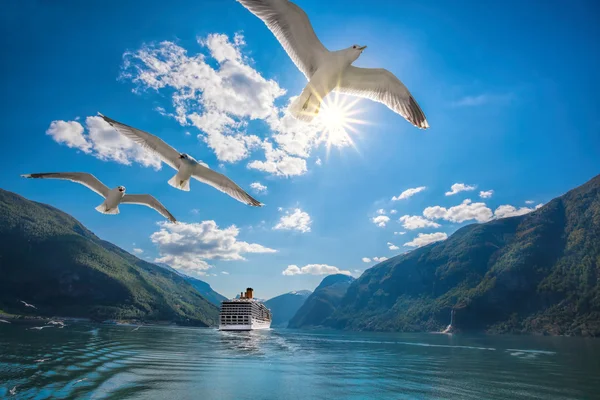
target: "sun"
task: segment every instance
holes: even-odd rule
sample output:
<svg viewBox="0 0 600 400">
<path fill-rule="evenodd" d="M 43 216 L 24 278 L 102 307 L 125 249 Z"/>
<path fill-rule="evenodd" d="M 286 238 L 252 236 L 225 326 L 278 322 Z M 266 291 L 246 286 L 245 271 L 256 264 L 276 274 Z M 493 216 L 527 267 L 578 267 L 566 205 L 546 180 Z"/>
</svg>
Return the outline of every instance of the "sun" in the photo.
<svg viewBox="0 0 600 400">
<path fill-rule="evenodd" d="M 357 134 L 358 130 L 355 127 L 356 124 L 365 124 L 366 122 L 355 117 L 361 110 L 354 108 L 358 100 L 346 97 L 340 97 L 336 92 L 335 96 L 324 99 L 321 105 L 321 109 L 318 115 L 317 123 L 321 129 L 322 133 L 320 140 L 326 143 L 328 152 L 331 146 L 340 147 L 351 146 L 356 148 L 352 139 L 349 133 Z M 352 99 L 352 101 L 347 100 Z"/>
</svg>

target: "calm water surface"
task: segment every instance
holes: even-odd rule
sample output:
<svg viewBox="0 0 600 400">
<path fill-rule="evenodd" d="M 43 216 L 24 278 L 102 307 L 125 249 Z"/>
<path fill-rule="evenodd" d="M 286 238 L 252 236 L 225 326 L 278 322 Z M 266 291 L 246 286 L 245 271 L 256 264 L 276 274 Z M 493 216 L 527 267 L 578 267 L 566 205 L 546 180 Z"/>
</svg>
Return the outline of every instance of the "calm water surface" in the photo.
<svg viewBox="0 0 600 400">
<path fill-rule="evenodd" d="M 0 324 L 0 398 L 43 399 L 49 398 L 86 399 L 309 399 L 600 399 L 600 340 L 575 338 L 492 336 L 450 336 L 430 334 L 410 334 L 319 332 L 284 330 L 241 333 L 230 333 L 209 329 L 170 327 L 142 327 L 134 332 L 134 327 L 78 324 L 61 329 L 27 330 L 28 325 Z M 17 392 L 14 397 L 8 393 L 15 385 Z"/>
</svg>

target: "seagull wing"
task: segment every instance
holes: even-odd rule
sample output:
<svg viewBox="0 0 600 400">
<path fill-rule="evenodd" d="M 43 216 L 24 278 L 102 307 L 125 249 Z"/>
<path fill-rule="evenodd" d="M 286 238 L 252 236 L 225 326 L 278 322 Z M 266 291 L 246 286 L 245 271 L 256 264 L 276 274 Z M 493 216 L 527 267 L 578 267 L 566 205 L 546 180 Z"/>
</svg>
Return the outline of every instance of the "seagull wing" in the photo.
<svg viewBox="0 0 600 400">
<path fill-rule="evenodd" d="M 209 185 L 227 194 L 241 202 L 253 206 L 263 206 L 264 204 L 255 199 L 246 192 L 234 182 L 224 175 L 212 170 L 209 168 L 201 164 L 197 164 L 193 172 L 193 177 L 199 181 Z"/>
<path fill-rule="evenodd" d="M 316 35 L 305 12 L 295 4 L 287 0 L 236 0 L 263 21 L 281 44 L 291 59 L 309 81 L 328 51 L 319 40 Z"/>
<path fill-rule="evenodd" d="M 60 173 L 38 173 L 21 175 L 26 178 L 51 179 L 58 179 L 67 180 L 81 184 L 87 187 L 101 196 L 106 198 L 110 190 L 109 188 L 100 181 L 92 174 L 79 172 L 62 172 Z"/>
<path fill-rule="evenodd" d="M 395 112 L 401 115 L 416 127 L 425 129 L 430 127 L 422 110 L 404 84 L 393 74 L 389 71 L 385 69 L 359 68 L 360 67 L 349 66 L 343 72 L 339 83 L 335 90 L 342 93 L 364 97 L 382 103 Z"/>
<path fill-rule="evenodd" d="M 99 115 L 117 131 L 156 155 L 164 162 L 176 170 L 178 170 L 180 165 L 180 153 L 157 136 L 119 122 L 103 115 L 99 113 Z"/>
<path fill-rule="evenodd" d="M 154 197 L 148 194 L 125 194 L 121 200 L 121 204 L 133 204 L 144 205 L 154 209 L 170 221 L 173 222 L 177 222 L 174 216 Z"/>
</svg>

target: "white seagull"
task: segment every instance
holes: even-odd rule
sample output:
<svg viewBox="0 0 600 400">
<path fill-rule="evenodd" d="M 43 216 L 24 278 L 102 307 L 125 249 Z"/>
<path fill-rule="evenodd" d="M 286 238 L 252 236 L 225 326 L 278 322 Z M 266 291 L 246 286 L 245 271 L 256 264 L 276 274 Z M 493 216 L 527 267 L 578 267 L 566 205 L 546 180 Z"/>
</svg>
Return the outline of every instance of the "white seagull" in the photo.
<svg viewBox="0 0 600 400">
<path fill-rule="evenodd" d="M 190 190 L 190 179 L 194 178 L 199 181 L 209 185 L 220 191 L 225 193 L 243 203 L 253 206 L 263 206 L 264 204 L 255 199 L 229 178 L 221 174 L 210 169 L 206 164 L 200 163 L 187 154 L 179 152 L 159 138 L 151 134 L 124 124 L 98 113 L 102 118 L 120 133 L 159 156 L 161 160 L 174 169 L 178 171 L 176 175 L 168 181 L 169 185 L 181 190 L 186 191 Z"/>
<path fill-rule="evenodd" d="M 430 128 L 425 115 L 405 85 L 393 74 L 385 69 L 361 68 L 350 65 L 359 57 L 366 47 L 357 45 L 337 51 L 329 51 L 318 39 L 305 12 L 295 4 L 287 0 L 236 0 L 252 13 L 263 21 L 276 37 L 292 60 L 309 81 L 299 97 L 290 106 L 290 111 L 294 117 L 309 122 L 318 114 L 322 99 L 330 92 L 334 90 L 338 92 L 367 98 L 384 104 L 395 112 L 401 115 L 416 127 L 423 129 Z"/>
<path fill-rule="evenodd" d="M 30 330 L 43 330 L 45 328 L 52 328 L 52 326 L 42 326 L 38 327 L 34 327 L 28 328 Z"/>
<path fill-rule="evenodd" d="M 37 309 L 37 307 L 24 301 L 20 300 L 21 304 L 22 303 L 27 307 L 28 307 L 32 308 Z"/>
<path fill-rule="evenodd" d="M 0 319 L 0 323 L 11 324 L 10 322 L 2 319 Z"/>
<path fill-rule="evenodd" d="M 126 190 L 124 186 L 119 186 L 113 189 L 110 189 L 95 177 L 92 174 L 79 172 L 63 172 L 59 173 L 42 173 L 26 174 L 21 176 L 27 178 L 56 179 L 69 180 L 83 185 L 105 198 L 104 202 L 94 209 L 104 214 L 119 214 L 119 204 L 135 204 L 147 206 L 155 210 L 172 222 L 177 222 L 174 216 L 155 198 L 148 194 L 125 194 Z"/>
<path fill-rule="evenodd" d="M 17 391 L 16 388 L 17 390 L 17 386 L 14 386 L 10 391 L 9 389 L 9 394 L 13 396 L 16 395 Z"/>
</svg>

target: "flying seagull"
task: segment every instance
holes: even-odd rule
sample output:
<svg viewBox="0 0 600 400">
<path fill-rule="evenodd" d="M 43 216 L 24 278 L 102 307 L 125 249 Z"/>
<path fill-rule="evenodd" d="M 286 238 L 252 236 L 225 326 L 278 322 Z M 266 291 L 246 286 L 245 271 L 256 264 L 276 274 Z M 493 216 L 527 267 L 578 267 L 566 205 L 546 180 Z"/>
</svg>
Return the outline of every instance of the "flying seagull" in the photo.
<svg viewBox="0 0 600 400">
<path fill-rule="evenodd" d="M 42 326 L 38 327 L 34 327 L 28 328 L 30 330 L 43 330 L 45 328 L 52 328 L 52 326 Z"/>
<path fill-rule="evenodd" d="M 290 106 L 290 111 L 294 117 L 309 122 L 318 114 L 322 99 L 333 90 L 341 93 L 359 96 L 382 103 L 395 112 L 401 115 L 416 127 L 427 130 L 429 125 L 422 110 L 406 87 L 396 76 L 386 69 L 360 68 L 351 65 L 362 53 L 367 46 L 354 45 L 348 48 L 336 51 L 328 51 L 317 37 L 305 12 L 295 4 L 287 0 L 236 0 L 252 13 L 263 21 L 276 37 L 292 60 L 309 81 L 299 97 Z"/>
<path fill-rule="evenodd" d="M 121 123 L 99 113 L 102 118 L 120 133 L 158 155 L 162 161 L 178 171 L 176 175 L 168 181 L 169 185 L 181 190 L 188 191 L 190 190 L 189 182 L 192 177 L 223 192 L 243 203 L 253 206 L 261 206 L 265 205 L 256 200 L 229 178 L 221 174 L 210 169 L 206 164 L 200 163 L 186 153 L 180 153 L 156 136 L 146 132 Z"/>
<path fill-rule="evenodd" d="M 0 319 L 0 323 L 3 323 L 10 324 L 10 322 L 2 319 Z"/>
<path fill-rule="evenodd" d="M 16 388 L 17 390 L 17 386 L 14 386 L 10 391 L 9 389 L 9 394 L 13 396 L 16 395 L 17 391 Z"/>
<path fill-rule="evenodd" d="M 24 301 L 20 300 L 21 304 L 22 303 L 27 307 L 28 307 L 32 308 L 37 309 L 37 307 Z"/>
<path fill-rule="evenodd" d="M 81 184 L 87 187 L 101 196 L 105 198 L 105 201 L 95 209 L 101 213 L 106 214 L 119 214 L 119 204 L 135 204 L 147 206 L 155 210 L 172 222 L 177 222 L 174 216 L 155 198 L 148 194 L 125 194 L 126 190 L 124 186 L 119 186 L 111 190 L 94 176 L 92 174 L 79 172 L 62 172 L 60 173 L 42 173 L 26 174 L 21 176 L 28 178 L 55 179 L 67 180 Z"/>
</svg>

